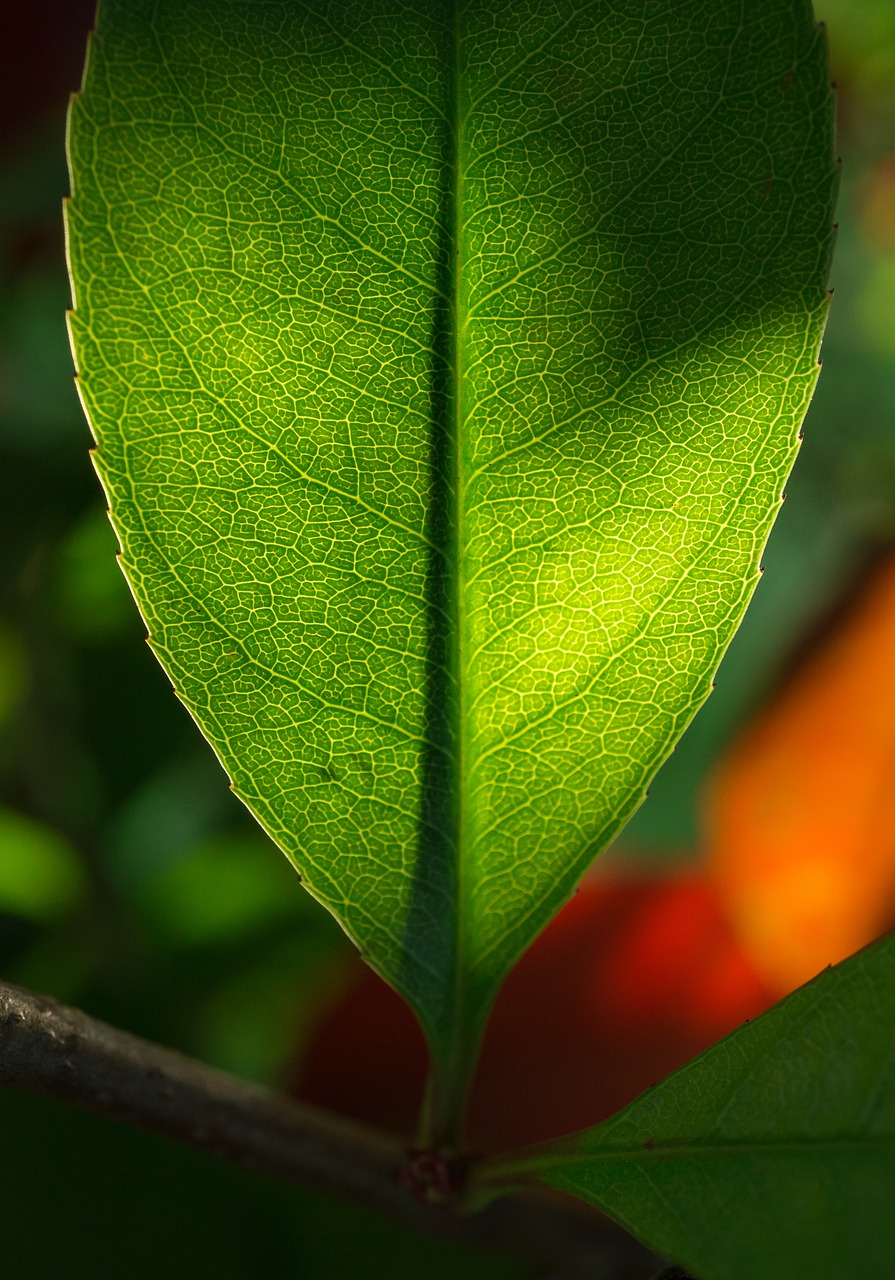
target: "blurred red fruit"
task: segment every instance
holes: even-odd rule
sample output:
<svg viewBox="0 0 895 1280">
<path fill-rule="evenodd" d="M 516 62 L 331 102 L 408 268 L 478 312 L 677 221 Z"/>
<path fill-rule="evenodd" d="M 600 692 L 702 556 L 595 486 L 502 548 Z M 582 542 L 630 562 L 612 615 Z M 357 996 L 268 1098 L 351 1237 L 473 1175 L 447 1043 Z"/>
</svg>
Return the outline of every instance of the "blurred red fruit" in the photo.
<svg viewBox="0 0 895 1280">
<path fill-rule="evenodd" d="M 545 1139 L 600 1121 L 745 1020 L 763 1011 L 773 1000 L 735 943 L 713 890 L 700 875 L 613 880 L 590 879 L 535 943 L 506 982 L 488 1029 L 470 1111 L 468 1141 L 474 1149 L 489 1153 Z M 295 1092 L 307 1100 L 412 1138 L 426 1076 L 426 1053 L 421 1034 L 405 1004 L 379 979 L 358 961 L 356 976 L 345 996 L 322 1022 L 297 1080 Z"/>
</svg>

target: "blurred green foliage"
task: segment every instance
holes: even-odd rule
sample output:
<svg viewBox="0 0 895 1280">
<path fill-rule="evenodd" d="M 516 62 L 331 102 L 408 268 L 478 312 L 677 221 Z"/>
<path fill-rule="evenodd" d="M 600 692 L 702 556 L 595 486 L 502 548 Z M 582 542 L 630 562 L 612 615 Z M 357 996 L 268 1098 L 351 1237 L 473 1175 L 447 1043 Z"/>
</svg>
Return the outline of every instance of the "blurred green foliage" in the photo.
<svg viewBox="0 0 895 1280">
<path fill-rule="evenodd" d="M 75 392 L 63 316 L 68 299 L 59 204 L 67 186 L 62 139 L 68 80 L 48 85 L 43 116 L 10 130 L 0 153 L 0 836 L 0 971 L 3 977 L 85 1006 L 92 1014 L 260 1081 L 288 1084 L 318 1016 L 340 995 L 350 948 L 330 917 L 302 891 L 290 867 L 230 794 L 225 777 L 143 642 L 143 629 L 114 561 L 115 543 L 87 454 L 89 439 Z M 608 860 L 682 857 L 699 847 L 699 786 L 719 752 L 870 563 L 895 540 L 895 229 L 887 239 L 885 208 L 895 211 L 895 11 L 890 0 L 823 0 L 840 96 L 840 148 L 844 161 L 834 299 L 818 392 L 806 423 L 804 448 L 766 555 L 766 577 L 720 672 L 718 687 Z M 394 1278 L 525 1274 L 429 1245 L 333 1201 L 264 1182 L 201 1157 L 38 1100 L 0 1094 L 0 1223 L 7 1271 L 37 1280 L 52 1276 L 203 1277 L 366 1276 L 381 1269 Z M 79 61 L 84 31 L 71 19 L 72 66 Z"/>
<path fill-rule="evenodd" d="M 54 830 L 13 810 L 0 808 L 0 910 L 37 922 L 47 922 L 72 909 L 83 896 L 84 880 L 82 863 L 72 846 Z"/>
</svg>

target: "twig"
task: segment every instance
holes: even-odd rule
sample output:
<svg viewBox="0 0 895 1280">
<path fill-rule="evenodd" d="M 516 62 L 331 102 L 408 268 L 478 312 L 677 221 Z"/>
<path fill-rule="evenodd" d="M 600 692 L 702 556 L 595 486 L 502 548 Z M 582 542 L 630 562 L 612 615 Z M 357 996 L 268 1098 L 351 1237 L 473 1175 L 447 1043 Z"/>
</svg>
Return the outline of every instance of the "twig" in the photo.
<svg viewBox="0 0 895 1280">
<path fill-rule="evenodd" d="M 202 1149 L 256 1171 L 331 1192 L 395 1218 L 416 1230 L 525 1259 L 552 1279 L 642 1280 L 654 1274 L 659 1260 L 609 1221 L 569 1200 L 531 1194 L 504 1197 L 480 1214 L 465 1216 L 419 1204 L 397 1180 L 407 1154 L 395 1140 L 328 1113 L 292 1101 L 91 1018 L 53 1000 L 0 981 L 0 1084 L 61 1100 Z"/>
</svg>

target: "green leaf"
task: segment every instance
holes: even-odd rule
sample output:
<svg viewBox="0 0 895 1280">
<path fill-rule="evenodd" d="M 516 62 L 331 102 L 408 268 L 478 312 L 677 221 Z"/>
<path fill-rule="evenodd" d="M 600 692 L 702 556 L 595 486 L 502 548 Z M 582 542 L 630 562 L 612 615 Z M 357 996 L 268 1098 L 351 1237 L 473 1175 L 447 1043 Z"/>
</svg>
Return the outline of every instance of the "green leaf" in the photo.
<svg viewBox="0 0 895 1280">
<path fill-rule="evenodd" d="M 702 700 L 752 589 L 816 375 L 831 232 L 832 114 L 824 46 L 806 0 L 636 0 L 635 4 L 317 0 L 104 0 L 83 89 L 71 110 L 69 240 L 76 309 L 71 324 L 82 390 L 126 570 L 161 661 L 247 804 L 375 966 L 414 1005 L 449 1076 L 460 1077 L 501 979 L 643 797 L 644 787 Z"/>
<path fill-rule="evenodd" d="M 895 939 L 894 933 L 817 978 L 647 1092 L 606 1123 L 525 1157 L 483 1170 L 483 1188 L 533 1178 L 599 1206 L 653 1248 L 679 1261 L 703 1280 L 881 1280 L 892 1275 L 895 1252 Z"/>
</svg>

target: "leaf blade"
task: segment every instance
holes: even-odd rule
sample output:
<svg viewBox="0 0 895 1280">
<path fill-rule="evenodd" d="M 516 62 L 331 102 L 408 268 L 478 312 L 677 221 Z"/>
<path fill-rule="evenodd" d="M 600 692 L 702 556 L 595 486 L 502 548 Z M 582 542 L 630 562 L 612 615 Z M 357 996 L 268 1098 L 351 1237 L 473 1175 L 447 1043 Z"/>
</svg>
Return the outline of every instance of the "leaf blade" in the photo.
<svg viewBox="0 0 895 1280">
<path fill-rule="evenodd" d="M 440 1058 L 469 1052 L 502 977 L 638 803 L 645 785 L 700 702 L 749 595 L 816 372 L 830 231 L 830 106 L 823 48 L 806 5 L 629 7 L 563 5 L 548 16 L 503 3 L 386 6 L 258 1 L 254 5 L 106 0 L 83 93 L 71 112 L 69 242 L 77 305 L 71 322 L 82 387 L 127 571 L 160 659 L 245 800 L 379 971 L 413 1003 Z"/>
</svg>

